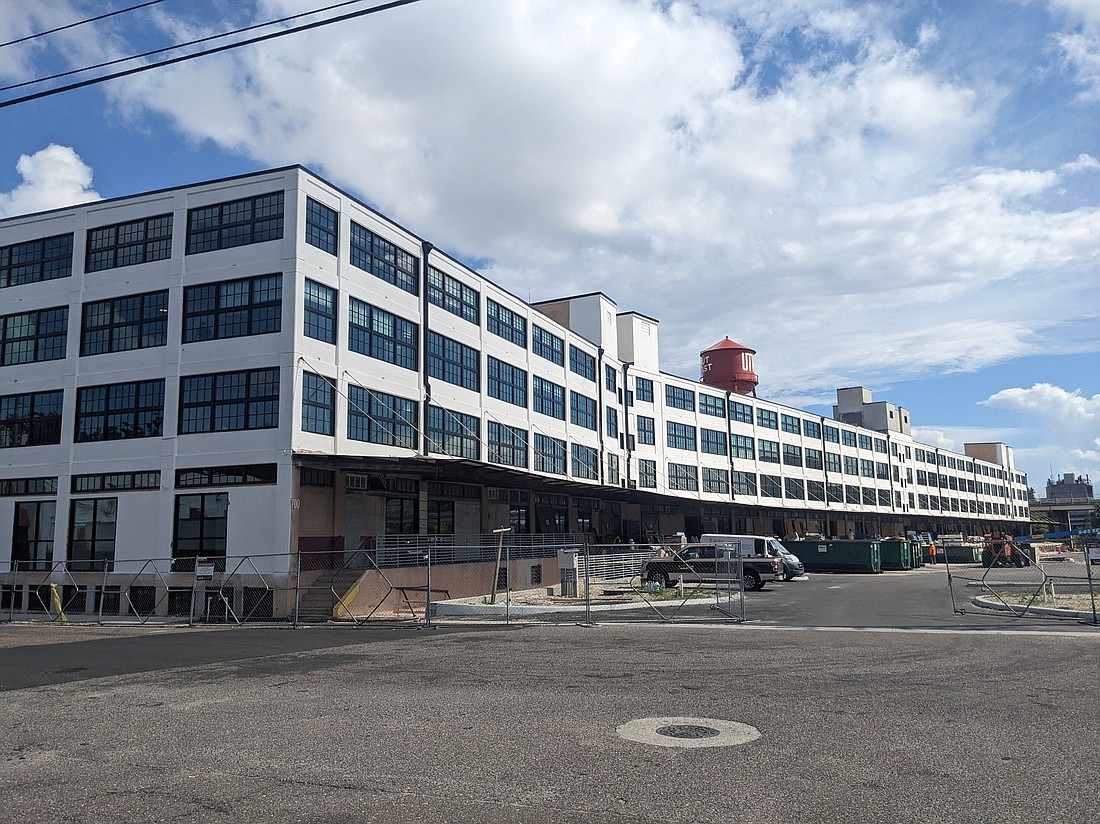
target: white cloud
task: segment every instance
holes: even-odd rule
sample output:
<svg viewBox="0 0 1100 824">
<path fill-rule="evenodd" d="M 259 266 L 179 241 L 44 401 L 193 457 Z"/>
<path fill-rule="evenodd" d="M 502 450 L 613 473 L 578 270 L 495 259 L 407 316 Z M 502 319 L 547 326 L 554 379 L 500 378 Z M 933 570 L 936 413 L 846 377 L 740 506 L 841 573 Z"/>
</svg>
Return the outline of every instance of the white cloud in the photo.
<svg viewBox="0 0 1100 824">
<path fill-rule="evenodd" d="M 15 167 L 24 181 L 6 193 L 0 193 L 0 216 L 37 212 L 100 199 L 99 193 L 90 188 L 92 181 L 92 169 L 86 165 L 72 148 L 53 144 L 31 155 L 21 155 Z"/>
<path fill-rule="evenodd" d="M 1002 390 L 985 399 L 981 404 L 1018 413 L 1031 426 L 1041 432 L 1042 443 L 1028 449 L 1018 450 L 1018 459 L 1048 462 L 1051 475 L 1072 472 L 1100 477 L 1100 394 L 1089 396 L 1083 394 L 1080 389 L 1072 391 L 1047 383 L 1037 383 L 1028 388 L 1016 387 Z M 1036 479 L 1032 477 L 1032 483 L 1042 494 L 1041 485 L 1036 486 Z"/>
</svg>

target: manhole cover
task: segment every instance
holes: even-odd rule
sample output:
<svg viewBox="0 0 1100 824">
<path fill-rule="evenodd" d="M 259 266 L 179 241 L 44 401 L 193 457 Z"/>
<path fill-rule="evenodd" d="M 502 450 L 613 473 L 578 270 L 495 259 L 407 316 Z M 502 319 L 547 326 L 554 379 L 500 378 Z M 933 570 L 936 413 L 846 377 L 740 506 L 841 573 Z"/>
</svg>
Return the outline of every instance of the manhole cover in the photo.
<svg viewBox="0 0 1100 824">
<path fill-rule="evenodd" d="M 754 727 L 739 722 L 719 719 L 674 717 L 640 718 L 617 727 L 617 734 L 628 740 L 665 747 L 709 747 L 734 746 L 750 742 L 760 737 L 760 732 Z"/>
<path fill-rule="evenodd" d="M 699 739 L 717 736 L 721 734 L 720 730 L 707 726 L 684 724 L 664 726 L 655 731 L 660 735 L 683 739 Z"/>
</svg>

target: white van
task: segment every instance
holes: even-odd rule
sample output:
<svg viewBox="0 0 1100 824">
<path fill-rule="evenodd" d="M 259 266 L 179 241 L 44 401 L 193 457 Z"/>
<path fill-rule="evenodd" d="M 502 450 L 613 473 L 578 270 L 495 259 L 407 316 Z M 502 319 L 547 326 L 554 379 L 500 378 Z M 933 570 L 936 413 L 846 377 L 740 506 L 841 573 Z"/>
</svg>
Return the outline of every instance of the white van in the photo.
<svg viewBox="0 0 1100 824">
<path fill-rule="evenodd" d="M 775 538 L 762 536 L 726 534 L 705 534 L 700 537 L 700 543 L 724 545 L 731 549 L 740 546 L 739 553 L 742 557 L 754 557 L 775 556 L 783 561 L 784 579 L 788 581 L 805 573 L 804 566 L 797 556 L 790 552 Z"/>
</svg>

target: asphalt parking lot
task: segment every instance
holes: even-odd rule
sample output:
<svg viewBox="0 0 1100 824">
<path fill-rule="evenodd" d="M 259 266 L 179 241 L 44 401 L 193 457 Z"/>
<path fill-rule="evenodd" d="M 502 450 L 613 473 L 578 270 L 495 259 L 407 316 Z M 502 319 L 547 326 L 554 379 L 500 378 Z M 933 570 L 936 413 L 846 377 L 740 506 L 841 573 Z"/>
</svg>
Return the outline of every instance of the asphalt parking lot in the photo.
<svg viewBox="0 0 1100 824">
<path fill-rule="evenodd" d="M 1100 772 L 1094 763 L 1100 724 L 1100 633 L 1076 622 L 1027 622 L 996 615 L 955 615 L 939 572 L 870 576 L 816 576 L 749 596 L 750 624 L 444 625 L 425 630 L 406 626 L 288 628 L 67 627 L 19 624 L 0 625 L 0 754 L 0 821 L 99 821 L 904 822 L 1093 822 L 1100 808 Z M 664 746 L 621 736 L 618 728 L 652 719 L 690 721 L 676 729 L 752 727 L 759 737 L 726 746 Z"/>
</svg>

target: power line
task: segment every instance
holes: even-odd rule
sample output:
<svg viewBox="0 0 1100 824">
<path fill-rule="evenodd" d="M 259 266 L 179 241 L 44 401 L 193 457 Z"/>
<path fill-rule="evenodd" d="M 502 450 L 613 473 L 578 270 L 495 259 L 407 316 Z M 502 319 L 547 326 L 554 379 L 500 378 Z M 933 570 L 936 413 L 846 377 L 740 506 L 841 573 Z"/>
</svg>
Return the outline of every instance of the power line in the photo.
<svg viewBox="0 0 1100 824">
<path fill-rule="evenodd" d="M 345 0 L 343 2 L 282 18 L 268 21 L 173 45 L 96 64 L 6 86 L 0 87 L 0 91 L 6 91 L 26 86 L 58 79 L 80 73 L 183 48 L 282 23 L 328 11 L 348 5 L 364 2 L 364 0 Z"/>
<path fill-rule="evenodd" d="M 0 48 L 20 43 L 92 22 L 164 2 L 166 0 L 148 0 L 148 1 L 126 8 L 77 21 L 63 26 L 29 35 L 0 44 Z"/>
<path fill-rule="evenodd" d="M 199 57 L 265 41 L 295 33 L 320 27 L 419 2 L 421 0 L 393 0 L 391 2 L 328 19 L 307 24 L 280 31 L 166 60 L 137 67 L 9 100 L 0 102 L 0 109 L 111 80 L 186 61 Z"/>
</svg>

